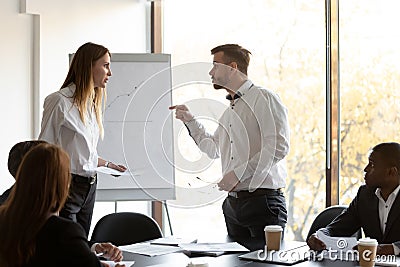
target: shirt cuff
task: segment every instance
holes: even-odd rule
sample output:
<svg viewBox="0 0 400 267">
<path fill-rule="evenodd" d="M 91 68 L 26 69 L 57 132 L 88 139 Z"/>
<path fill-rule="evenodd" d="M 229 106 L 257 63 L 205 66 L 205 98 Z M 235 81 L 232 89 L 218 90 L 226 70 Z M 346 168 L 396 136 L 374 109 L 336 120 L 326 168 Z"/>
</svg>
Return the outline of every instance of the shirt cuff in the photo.
<svg viewBox="0 0 400 267">
<path fill-rule="evenodd" d="M 187 122 L 184 122 L 184 124 L 186 127 L 188 131 L 190 136 L 192 136 L 192 134 L 190 134 L 194 131 L 190 128 L 193 128 L 194 123 L 195 125 L 195 120 L 193 117 L 193 119 Z"/>
<path fill-rule="evenodd" d="M 393 244 L 394 255 L 396 255 L 396 256 L 400 254 L 400 247 L 393 243 L 392 246 Z"/>
<path fill-rule="evenodd" d="M 94 253 L 97 253 L 95 249 L 95 248 L 98 243 L 94 243 L 91 247 L 91 251 Z"/>
<path fill-rule="evenodd" d="M 196 119 L 193 117 L 190 121 L 186 122 L 184 122 L 184 126 L 185 125 L 188 127 L 192 126 L 196 124 Z"/>
</svg>

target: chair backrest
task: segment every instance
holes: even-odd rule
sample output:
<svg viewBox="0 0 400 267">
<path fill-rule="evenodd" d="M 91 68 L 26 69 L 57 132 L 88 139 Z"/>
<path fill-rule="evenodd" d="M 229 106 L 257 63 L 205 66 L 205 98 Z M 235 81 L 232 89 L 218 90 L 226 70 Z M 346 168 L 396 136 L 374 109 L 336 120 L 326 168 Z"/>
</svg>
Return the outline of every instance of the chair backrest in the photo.
<svg viewBox="0 0 400 267">
<path fill-rule="evenodd" d="M 126 245 L 145 241 L 162 237 L 162 232 L 159 226 L 155 220 L 141 213 L 129 212 L 121 212 L 119 213 L 115 213 L 109 214 L 101 218 L 96 224 L 91 237 L 91 242 L 110 242 L 117 246 Z"/>
<path fill-rule="evenodd" d="M 306 241 L 313 233 L 314 233 L 319 229 L 325 227 L 344 211 L 347 207 L 346 205 L 336 205 L 328 207 L 319 214 L 318 215 L 313 222 L 308 233 Z M 361 238 L 361 231 L 358 231 L 354 236 L 359 238 L 360 236 Z"/>
</svg>

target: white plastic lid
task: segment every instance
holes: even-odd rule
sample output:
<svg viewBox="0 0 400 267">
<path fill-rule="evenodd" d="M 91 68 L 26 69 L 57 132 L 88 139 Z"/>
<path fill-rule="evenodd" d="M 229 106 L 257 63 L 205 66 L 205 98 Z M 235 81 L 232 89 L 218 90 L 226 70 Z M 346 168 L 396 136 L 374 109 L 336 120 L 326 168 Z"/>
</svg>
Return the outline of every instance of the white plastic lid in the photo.
<svg viewBox="0 0 400 267">
<path fill-rule="evenodd" d="M 362 238 L 357 241 L 357 244 L 362 245 L 367 245 L 365 246 L 374 245 L 378 245 L 378 243 L 376 239 L 371 239 L 373 238 L 365 237 L 367 238 Z"/>
<path fill-rule="evenodd" d="M 265 225 L 264 231 L 273 232 L 279 232 L 283 231 L 283 230 L 282 226 L 278 225 L 267 225 L 266 227 Z"/>
</svg>

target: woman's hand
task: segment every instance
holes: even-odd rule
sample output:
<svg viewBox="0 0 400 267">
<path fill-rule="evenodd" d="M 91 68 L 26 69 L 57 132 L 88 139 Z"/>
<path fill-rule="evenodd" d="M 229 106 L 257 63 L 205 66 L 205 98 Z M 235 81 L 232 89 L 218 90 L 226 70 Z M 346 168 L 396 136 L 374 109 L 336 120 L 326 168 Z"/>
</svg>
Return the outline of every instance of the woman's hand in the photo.
<svg viewBox="0 0 400 267">
<path fill-rule="evenodd" d="M 114 169 L 121 172 L 124 172 L 128 169 L 123 165 L 118 165 L 112 162 L 109 162 L 107 167 L 110 168 Z"/>
<path fill-rule="evenodd" d="M 110 243 L 98 243 L 97 245 L 96 243 L 95 249 L 96 253 L 103 253 L 102 256 L 103 257 L 112 261 L 117 262 L 121 261 L 123 258 L 122 251 L 117 247 Z"/>
</svg>

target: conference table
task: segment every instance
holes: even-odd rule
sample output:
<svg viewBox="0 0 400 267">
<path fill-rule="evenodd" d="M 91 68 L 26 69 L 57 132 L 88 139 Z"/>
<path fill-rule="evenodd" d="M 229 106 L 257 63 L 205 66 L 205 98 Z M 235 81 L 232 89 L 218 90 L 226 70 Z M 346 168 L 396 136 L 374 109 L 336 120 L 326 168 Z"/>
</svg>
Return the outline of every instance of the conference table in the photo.
<svg viewBox="0 0 400 267">
<path fill-rule="evenodd" d="M 142 267 L 146 266 L 163 267 L 185 267 L 190 263 L 208 263 L 208 267 L 236 267 L 234 266 L 252 267 L 285 266 L 285 264 L 268 263 L 264 262 L 255 261 L 240 259 L 239 256 L 246 253 L 246 252 L 224 254 L 216 257 L 204 256 L 198 256 L 191 255 L 185 252 L 178 252 L 152 257 L 123 251 L 125 261 L 135 261 L 133 267 Z M 337 260 L 335 261 L 326 259 L 320 260 L 322 259 L 316 260 L 308 260 L 297 263 L 290 266 L 301 267 L 319 267 L 326 266 L 339 267 L 358 266 L 358 261 L 343 261 Z M 249 241 L 244 241 L 242 240 L 238 242 L 252 251 L 258 250 L 255 248 L 259 248 L 264 244 L 256 243 Z M 226 242 L 233 241 L 228 238 L 225 238 Z M 221 240 L 213 242 L 222 242 Z M 199 241 L 203 243 L 207 241 Z"/>
<path fill-rule="evenodd" d="M 196 258 L 187 257 L 184 253 L 175 253 L 152 257 L 132 253 L 124 252 L 124 260 L 131 260 L 135 261 L 133 267 L 142 267 L 146 266 L 161 267 L 186 267 L 191 262 L 196 262 Z M 286 265 L 244 260 L 237 258 L 243 253 L 227 254 L 216 257 L 205 257 L 201 258 L 201 262 L 207 262 L 209 267 L 236 267 L 234 266 L 253 267 L 284 266 Z M 291 266 L 306 267 L 319 267 L 326 266 L 339 267 L 358 266 L 358 262 L 342 261 L 323 260 L 321 261 L 306 261 L 295 264 Z"/>
</svg>

